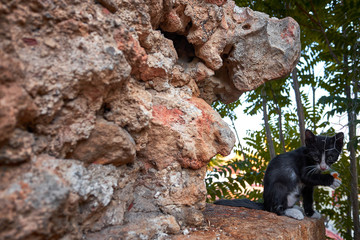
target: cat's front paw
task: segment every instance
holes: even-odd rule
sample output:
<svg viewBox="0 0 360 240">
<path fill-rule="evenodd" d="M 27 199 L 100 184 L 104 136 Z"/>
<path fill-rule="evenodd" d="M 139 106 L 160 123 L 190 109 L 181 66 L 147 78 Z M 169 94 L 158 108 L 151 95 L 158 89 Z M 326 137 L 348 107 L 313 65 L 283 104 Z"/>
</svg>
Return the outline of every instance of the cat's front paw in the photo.
<svg viewBox="0 0 360 240">
<path fill-rule="evenodd" d="M 299 220 L 300 220 L 304 219 L 304 215 L 303 215 L 302 211 L 298 210 L 300 209 L 294 208 L 289 208 L 285 210 L 285 215 L 292 218 Z"/>
<path fill-rule="evenodd" d="M 340 186 L 342 182 L 341 181 L 340 179 L 334 178 L 334 180 L 332 184 L 329 186 L 334 189 L 335 189 Z"/>
<path fill-rule="evenodd" d="M 313 215 L 309 217 L 316 219 L 320 219 L 322 216 L 319 212 L 315 211 L 314 211 Z"/>
</svg>

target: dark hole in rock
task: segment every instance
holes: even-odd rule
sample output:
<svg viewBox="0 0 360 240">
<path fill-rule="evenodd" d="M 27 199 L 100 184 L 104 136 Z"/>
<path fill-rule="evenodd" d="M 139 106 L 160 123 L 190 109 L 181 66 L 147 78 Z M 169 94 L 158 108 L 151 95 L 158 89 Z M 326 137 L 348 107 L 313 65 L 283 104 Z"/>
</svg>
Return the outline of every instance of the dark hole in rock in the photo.
<svg viewBox="0 0 360 240">
<path fill-rule="evenodd" d="M 26 130 L 30 133 L 35 133 L 36 132 L 36 128 L 34 124 L 30 124 L 26 126 Z"/>
<path fill-rule="evenodd" d="M 132 163 L 126 163 L 126 166 L 129 168 L 133 168 L 134 164 Z"/>
<path fill-rule="evenodd" d="M 116 5 L 112 2 L 114 1 L 108 0 L 95 0 L 94 2 L 95 4 L 99 4 L 101 5 L 109 11 L 109 12 L 114 13 L 118 10 Z"/>
<path fill-rule="evenodd" d="M 229 45 L 225 46 L 225 47 L 221 55 L 221 56 L 222 57 L 224 64 L 227 58 L 228 60 L 228 58 L 234 49 L 234 46 L 232 45 Z"/>
<path fill-rule="evenodd" d="M 241 27 L 245 30 L 249 30 L 251 27 L 251 25 L 249 24 L 245 24 L 245 25 Z"/>
<path fill-rule="evenodd" d="M 106 117 L 104 115 L 110 112 L 111 112 L 111 105 L 108 103 L 104 102 L 101 107 L 98 111 L 98 115 Z"/>
<path fill-rule="evenodd" d="M 225 47 L 221 55 L 222 61 L 223 59 L 223 63 L 222 67 L 215 71 L 215 75 L 212 77 L 216 79 L 221 79 L 222 84 L 218 86 L 220 86 L 220 88 L 215 87 L 213 90 L 216 100 L 220 100 L 221 102 L 226 104 L 237 100 L 239 93 L 236 89 L 234 85 L 232 80 L 233 70 L 233 55 L 235 50 L 235 46 L 230 44 L 226 46 Z"/>
<path fill-rule="evenodd" d="M 186 27 L 185 32 L 188 33 L 191 28 L 193 24 L 192 25 L 192 21 L 190 21 Z M 186 35 L 187 35 L 187 34 L 186 33 Z"/>
<path fill-rule="evenodd" d="M 223 61 L 223 66 L 219 69 L 215 71 L 215 76 L 225 79 L 228 79 L 229 77 L 228 67 L 229 63 L 229 58 L 234 50 L 234 46 L 232 45 L 226 45 L 221 55 L 221 57 Z"/>
<path fill-rule="evenodd" d="M 195 50 L 192 44 L 189 43 L 186 37 L 186 36 L 168 32 L 161 31 L 164 36 L 168 39 L 172 40 L 178 56 L 178 62 L 187 63 L 191 62 L 195 57 Z"/>
</svg>

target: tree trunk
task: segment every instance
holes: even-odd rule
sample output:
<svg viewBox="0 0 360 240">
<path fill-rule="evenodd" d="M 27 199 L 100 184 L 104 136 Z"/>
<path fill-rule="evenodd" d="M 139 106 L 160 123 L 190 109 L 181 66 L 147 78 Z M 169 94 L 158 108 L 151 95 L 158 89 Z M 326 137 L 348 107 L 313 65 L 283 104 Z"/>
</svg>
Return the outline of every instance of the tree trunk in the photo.
<svg viewBox="0 0 360 240">
<path fill-rule="evenodd" d="M 270 128 L 268 120 L 267 107 L 267 101 L 265 89 L 265 83 L 262 88 L 261 93 L 263 100 L 262 102 L 263 106 L 263 115 L 266 132 L 266 137 L 268 145 L 270 156 L 272 160 L 275 156 L 276 156 L 273 142 Z"/>
<path fill-rule="evenodd" d="M 299 126 L 301 145 L 304 146 L 305 146 L 305 120 L 303 106 L 301 100 L 300 89 L 299 80 L 298 82 L 297 68 L 295 67 L 292 72 L 293 86 L 292 84 L 295 94 L 297 108 L 297 112 L 299 121 Z"/>
<path fill-rule="evenodd" d="M 312 130 L 315 134 L 316 132 L 316 113 L 315 115 L 316 111 L 316 96 L 315 98 L 316 94 L 315 96 L 316 90 L 316 88 L 313 84 L 312 88 L 313 96 L 313 115 L 312 113 L 313 117 L 312 115 L 313 120 L 312 118 L 313 128 Z"/>
<path fill-rule="evenodd" d="M 346 87 L 346 96 L 349 102 L 350 102 L 347 113 L 348 117 L 349 137 L 350 141 L 348 145 L 348 149 L 350 153 L 350 168 L 351 182 L 350 180 L 351 188 L 351 192 L 350 194 L 351 198 L 354 227 L 354 239 L 359 240 L 360 238 L 359 212 L 358 195 L 358 183 L 357 166 L 355 146 L 356 142 L 356 134 L 355 115 L 354 113 L 351 95 L 351 88 L 348 84 Z"/>
<path fill-rule="evenodd" d="M 244 158 L 244 160 L 247 160 L 247 158 L 244 151 L 243 150 L 242 145 L 241 145 L 239 136 L 236 128 L 235 125 L 234 121 L 232 117 L 230 117 L 230 119 L 232 123 L 233 128 L 235 132 L 236 137 L 238 141 L 238 145 L 241 152 Z"/>
<path fill-rule="evenodd" d="M 359 160 L 357 160 L 355 154 L 354 155 L 353 161 L 350 168 L 352 180 L 352 187 L 356 190 L 353 194 L 352 199 L 355 203 L 355 207 L 353 210 L 353 215 L 356 216 L 356 221 L 354 217 L 354 228 L 356 229 L 354 235 L 356 236 L 355 239 L 360 240 L 360 223 L 359 216 L 360 218 L 359 209 L 359 203 L 358 199 L 359 189 L 358 181 L 359 177 L 358 173 L 359 167 Z M 352 109 L 353 113 L 352 118 L 353 116 L 352 134 L 354 135 L 354 139 L 356 142 L 357 116 L 357 112 L 355 109 L 357 105 L 356 104 L 358 100 L 359 88 L 359 84 L 358 75 L 355 74 L 358 72 L 357 66 L 353 65 L 352 77 L 353 91 L 354 96 L 353 101 L 354 104 Z M 358 49 L 358 43 L 357 41 L 353 48 L 356 51 L 353 51 L 352 60 L 354 63 L 358 58 L 356 49 Z M 355 145 L 355 141 L 353 145 L 353 151 L 356 151 Z M 359 33 L 358 31 L 357 36 L 359 40 Z"/>
<path fill-rule="evenodd" d="M 349 204 L 347 205 L 350 206 L 347 212 L 347 216 L 350 216 L 351 219 L 352 211 L 351 205 L 352 207 L 351 198 L 351 194 L 349 191 L 347 194 L 346 192 L 347 201 L 345 201 Z M 352 227 L 351 225 L 347 225 L 346 228 L 346 233 L 349 235 L 347 236 L 352 236 Z"/>
<path fill-rule="evenodd" d="M 349 139 L 348 150 L 350 153 L 350 178 L 351 176 L 350 183 L 351 189 L 350 193 L 352 209 L 352 213 L 354 229 L 354 240 L 360 240 L 360 234 L 359 213 L 358 190 L 358 181 L 357 164 L 356 155 L 355 144 L 357 144 L 356 137 L 356 116 L 354 102 L 351 95 L 352 95 L 351 83 L 354 83 L 349 79 L 348 64 L 348 55 L 344 53 L 344 73 L 347 83 L 345 87 L 345 92 L 348 104 L 347 112 L 348 118 Z M 355 100 L 357 96 L 355 91 Z"/>
<path fill-rule="evenodd" d="M 280 106 L 278 102 L 275 94 L 270 84 L 270 88 L 273 96 L 273 100 L 277 108 L 276 110 L 278 114 L 278 118 L 279 132 L 279 136 L 280 142 L 282 146 L 283 152 L 284 154 L 286 151 L 285 144 L 285 140 L 283 135 L 282 122 L 282 111 Z"/>
<path fill-rule="evenodd" d="M 283 135 L 282 122 L 282 112 L 280 107 L 278 107 L 278 116 L 279 122 L 278 120 L 279 126 L 279 136 L 283 151 L 284 154 L 286 151 L 285 144 L 285 140 Z"/>
</svg>

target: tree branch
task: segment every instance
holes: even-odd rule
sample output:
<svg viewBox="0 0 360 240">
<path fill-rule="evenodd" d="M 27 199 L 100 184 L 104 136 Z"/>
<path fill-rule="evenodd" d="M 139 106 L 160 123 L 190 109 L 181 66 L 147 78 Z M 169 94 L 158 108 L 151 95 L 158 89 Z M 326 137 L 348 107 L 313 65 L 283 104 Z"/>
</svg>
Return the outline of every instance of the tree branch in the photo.
<svg viewBox="0 0 360 240">
<path fill-rule="evenodd" d="M 300 4 L 296 3 L 295 4 L 313 23 L 318 26 L 320 31 L 324 37 L 327 46 L 331 55 L 334 59 L 338 65 L 341 65 L 341 62 L 333 51 L 330 45 L 330 42 L 323 27 L 321 23 L 318 19 L 316 19 L 303 8 Z M 314 15 L 317 15 L 315 10 L 312 4 L 312 10 L 314 13 Z M 310 2 L 312 3 L 312 1 Z"/>
</svg>

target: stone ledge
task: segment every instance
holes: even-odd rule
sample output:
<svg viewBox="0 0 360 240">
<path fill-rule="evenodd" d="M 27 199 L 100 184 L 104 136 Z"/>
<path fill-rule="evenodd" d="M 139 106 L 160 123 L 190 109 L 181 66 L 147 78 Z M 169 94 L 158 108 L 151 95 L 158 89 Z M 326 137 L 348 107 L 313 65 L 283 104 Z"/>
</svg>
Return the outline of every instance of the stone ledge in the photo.
<svg viewBox="0 0 360 240">
<path fill-rule="evenodd" d="M 306 218 L 300 221 L 284 216 L 278 216 L 275 214 L 264 211 L 235 207 L 231 207 L 211 204 L 207 204 L 204 215 L 207 225 L 201 229 L 191 232 L 187 235 L 177 235 L 170 238 L 173 240 L 187 239 L 198 240 L 206 239 L 207 240 L 214 239 L 228 240 L 232 239 L 251 240 L 275 239 L 290 240 L 299 239 L 318 240 L 325 239 L 325 228 L 323 219 L 316 219 Z"/>
</svg>

